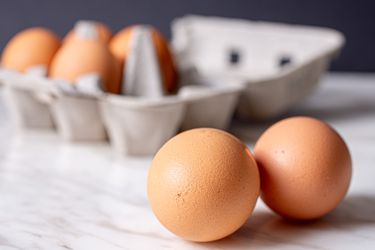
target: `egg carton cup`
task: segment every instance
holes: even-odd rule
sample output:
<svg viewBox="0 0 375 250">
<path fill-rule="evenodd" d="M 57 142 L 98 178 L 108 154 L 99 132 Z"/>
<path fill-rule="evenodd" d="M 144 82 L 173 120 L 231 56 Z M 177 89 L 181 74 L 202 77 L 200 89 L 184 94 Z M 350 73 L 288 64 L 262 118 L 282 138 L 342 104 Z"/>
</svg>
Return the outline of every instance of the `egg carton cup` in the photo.
<svg viewBox="0 0 375 250">
<path fill-rule="evenodd" d="M 15 123 L 20 129 L 56 130 L 65 141 L 103 141 L 107 139 L 105 129 L 100 114 L 98 103 L 98 93 L 92 93 L 87 94 L 87 90 L 83 91 L 80 89 L 73 88 L 71 84 L 65 82 L 53 80 L 45 77 L 43 72 L 23 74 L 4 70 L 0 74 L 0 79 L 4 85 L 4 93 L 7 105 Z M 77 86 L 85 86 L 86 78 L 91 77 L 91 75 L 79 80 Z"/>
<path fill-rule="evenodd" d="M 98 97 L 83 95 L 72 95 L 61 93 L 58 95 L 53 97 L 50 103 L 53 117 L 56 124 L 57 130 L 63 139 L 70 142 L 99 142 L 107 140 L 107 135 L 101 115 L 99 105 Z"/>
<path fill-rule="evenodd" d="M 107 136 L 100 111 L 99 106 L 99 99 L 103 94 L 99 87 L 101 78 L 94 74 L 88 74 L 79 78 L 75 84 L 60 80 L 55 80 L 46 78 L 45 80 L 48 84 L 49 88 L 44 90 L 46 94 L 44 100 L 49 106 L 58 132 L 65 141 L 72 142 L 99 142 L 107 140 Z"/>
<path fill-rule="evenodd" d="M 344 36 L 339 32 L 332 29 L 245 20 L 213 17 L 191 16 L 175 19 L 172 25 L 172 44 L 175 51 L 183 83 L 210 84 L 217 82 L 225 83 L 240 82 L 245 86 L 238 104 L 237 113 L 240 117 L 248 119 L 268 119 L 280 115 L 301 101 L 313 91 L 317 85 L 321 75 L 325 72 L 333 58 L 338 55 L 344 43 Z"/>
<path fill-rule="evenodd" d="M 205 87 L 194 85 L 182 87 L 178 94 L 186 103 L 186 109 L 181 128 L 182 130 L 186 130 L 201 127 L 211 127 L 224 130 L 228 129 L 238 102 L 241 91 L 245 88 L 240 84 L 232 85 L 223 86 L 217 85 L 209 87 Z"/>
<path fill-rule="evenodd" d="M 134 98 L 124 98 L 117 96 L 108 96 L 101 101 L 101 109 L 103 116 L 104 122 L 108 131 L 110 142 L 116 151 L 129 155 L 146 155 L 154 153 L 164 142 L 177 133 L 179 125 L 183 118 L 183 114 L 185 107 L 184 103 L 176 98 L 164 98 L 155 102 L 146 99 Z"/>
<path fill-rule="evenodd" d="M 176 96 L 168 96 L 156 99 L 112 95 L 108 95 L 100 100 L 100 104 L 104 122 L 108 132 L 111 143 L 116 150 L 127 155 L 152 155 L 169 139 L 182 130 L 200 127 L 211 127 L 223 129 L 227 129 L 235 108 L 242 86 L 228 86 L 220 88 L 206 88 L 194 86 L 187 86 L 182 88 Z M 217 107 L 221 107 L 219 113 Z"/>
<path fill-rule="evenodd" d="M 21 74 L 16 72 L 5 70 L 0 70 L 0 80 L 3 84 L 4 98 L 7 106 L 10 112 L 12 120 L 13 120 L 16 127 L 22 130 L 28 129 L 45 130 L 54 130 L 54 123 L 49 105 L 43 101 L 42 97 L 45 90 L 49 88 L 41 77 L 31 74 Z"/>
</svg>

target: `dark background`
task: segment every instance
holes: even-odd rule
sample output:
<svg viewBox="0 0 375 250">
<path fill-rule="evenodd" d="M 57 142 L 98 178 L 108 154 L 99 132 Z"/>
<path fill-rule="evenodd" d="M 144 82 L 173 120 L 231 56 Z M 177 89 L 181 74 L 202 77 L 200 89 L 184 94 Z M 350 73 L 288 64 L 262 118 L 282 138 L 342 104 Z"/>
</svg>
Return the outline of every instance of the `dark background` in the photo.
<svg viewBox="0 0 375 250">
<path fill-rule="evenodd" d="M 173 18 L 192 13 L 193 14 L 211 15 L 242 18 L 256 20 L 263 20 L 331 27 L 344 33 L 347 40 L 346 45 L 339 59 L 334 62 L 332 69 L 342 71 L 375 71 L 375 0 L 355 0 L 349 1 L 341 0 L 312 0 L 308 1 L 288 0 L 228 0 L 224 1 L 214 0 L 167 0 L 151 1 L 139 0 L 135 1 L 117 0 L 93 0 L 87 1 L 79 0 L 0 0 L 0 45 L 2 49 L 7 41 L 19 30 L 32 26 L 44 26 L 52 29 L 62 36 L 72 27 L 76 20 L 83 19 L 91 19 L 105 22 L 115 31 L 127 25 L 137 23 L 147 23 L 156 26 L 170 38 L 170 23 Z"/>
</svg>

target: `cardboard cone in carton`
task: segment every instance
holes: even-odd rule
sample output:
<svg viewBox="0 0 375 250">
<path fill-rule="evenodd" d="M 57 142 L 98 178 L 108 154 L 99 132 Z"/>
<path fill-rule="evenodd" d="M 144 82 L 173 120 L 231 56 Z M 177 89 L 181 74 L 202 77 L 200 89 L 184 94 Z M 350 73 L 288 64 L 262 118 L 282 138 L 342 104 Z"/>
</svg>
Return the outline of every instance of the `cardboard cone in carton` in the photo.
<svg viewBox="0 0 375 250">
<path fill-rule="evenodd" d="M 78 37 L 80 37 L 86 39 L 99 39 L 99 35 L 97 30 L 96 23 L 91 21 L 86 21 L 82 20 L 80 21 L 79 21 L 75 24 L 74 31 Z"/>
<path fill-rule="evenodd" d="M 126 95 L 147 97 L 150 98 L 163 96 L 166 92 L 162 79 L 160 71 L 159 61 L 158 61 L 150 28 L 146 26 L 137 26 L 134 31 L 130 46 L 130 52 L 124 68 L 124 76 L 123 89 L 122 93 Z"/>
<path fill-rule="evenodd" d="M 107 44 L 110 40 L 112 36 L 112 33 L 109 27 L 103 23 L 97 21 L 91 20 L 78 20 L 74 26 L 73 30 L 69 31 L 65 37 L 64 39 L 64 43 L 69 42 L 74 39 L 75 39 L 77 32 L 76 32 L 78 29 L 78 33 L 82 34 L 83 33 L 85 37 L 90 37 L 92 38 L 100 41 Z"/>
</svg>

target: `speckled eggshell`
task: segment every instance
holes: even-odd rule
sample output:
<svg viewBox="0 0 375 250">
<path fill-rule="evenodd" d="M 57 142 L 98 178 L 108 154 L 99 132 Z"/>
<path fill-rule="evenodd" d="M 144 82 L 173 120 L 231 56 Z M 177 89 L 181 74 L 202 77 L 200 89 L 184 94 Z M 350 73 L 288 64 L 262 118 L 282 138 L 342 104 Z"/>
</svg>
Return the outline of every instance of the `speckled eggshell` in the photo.
<svg viewBox="0 0 375 250">
<path fill-rule="evenodd" d="M 167 142 L 158 152 L 153 160 L 148 177 L 148 198 L 154 213 L 161 223 L 174 234 L 191 241 L 204 242 L 218 240 L 233 233 L 245 223 L 253 211 L 260 189 L 260 180 L 257 165 L 251 153 L 243 143 L 229 133 L 215 129 L 201 128 L 187 131 L 176 136 Z"/>
<path fill-rule="evenodd" d="M 306 220 L 318 218 L 325 215 L 336 207 L 344 197 L 349 187 L 352 170 L 351 158 L 348 148 L 343 140 L 337 132 L 327 124 L 316 119 L 305 117 L 296 117 L 279 121 L 264 132 L 256 143 L 254 153 L 260 170 L 261 180 L 262 199 L 270 208 L 283 217 L 296 220 Z"/>
<path fill-rule="evenodd" d="M 4 48 L 1 60 L 1 66 L 8 69 L 16 70 L 20 72 L 24 72 L 34 66 L 45 66 L 48 68 L 54 56 L 61 44 L 60 39 L 51 31 L 44 28 L 37 27 L 35 28 L 30 28 L 20 32 L 13 37 Z"/>
</svg>

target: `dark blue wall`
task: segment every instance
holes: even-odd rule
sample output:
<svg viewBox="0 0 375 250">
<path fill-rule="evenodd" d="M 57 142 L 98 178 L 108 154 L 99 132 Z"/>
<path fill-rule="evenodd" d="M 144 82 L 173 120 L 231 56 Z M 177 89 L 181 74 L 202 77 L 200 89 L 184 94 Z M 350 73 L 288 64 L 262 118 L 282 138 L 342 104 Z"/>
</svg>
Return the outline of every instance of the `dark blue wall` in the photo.
<svg viewBox="0 0 375 250">
<path fill-rule="evenodd" d="M 342 0 L 312 0 L 308 1 L 288 0 L 258 0 L 254 1 L 248 0 L 228 0 L 224 1 L 216 0 L 158 0 L 151 1 L 139 0 L 135 1 L 119 0 L 27 0 L 0 0 L 0 44 L 1 48 L 14 33 L 26 27 L 33 26 L 45 26 L 51 28 L 62 35 L 79 19 L 92 19 L 104 21 L 116 31 L 126 25 L 137 23 L 149 23 L 161 29 L 166 35 L 170 36 L 169 23 L 175 17 L 191 13 L 195 14 L 214 15 L 259 20 L 264 20 L 303 24 L 325 26 L 340 30 L 346 35 L 347 43 L 342 55 L 333 65 L 333 70 L 358 71 L 375 71 L 375 1 L 367 0 L 346 1 Z"/>
</svg>

